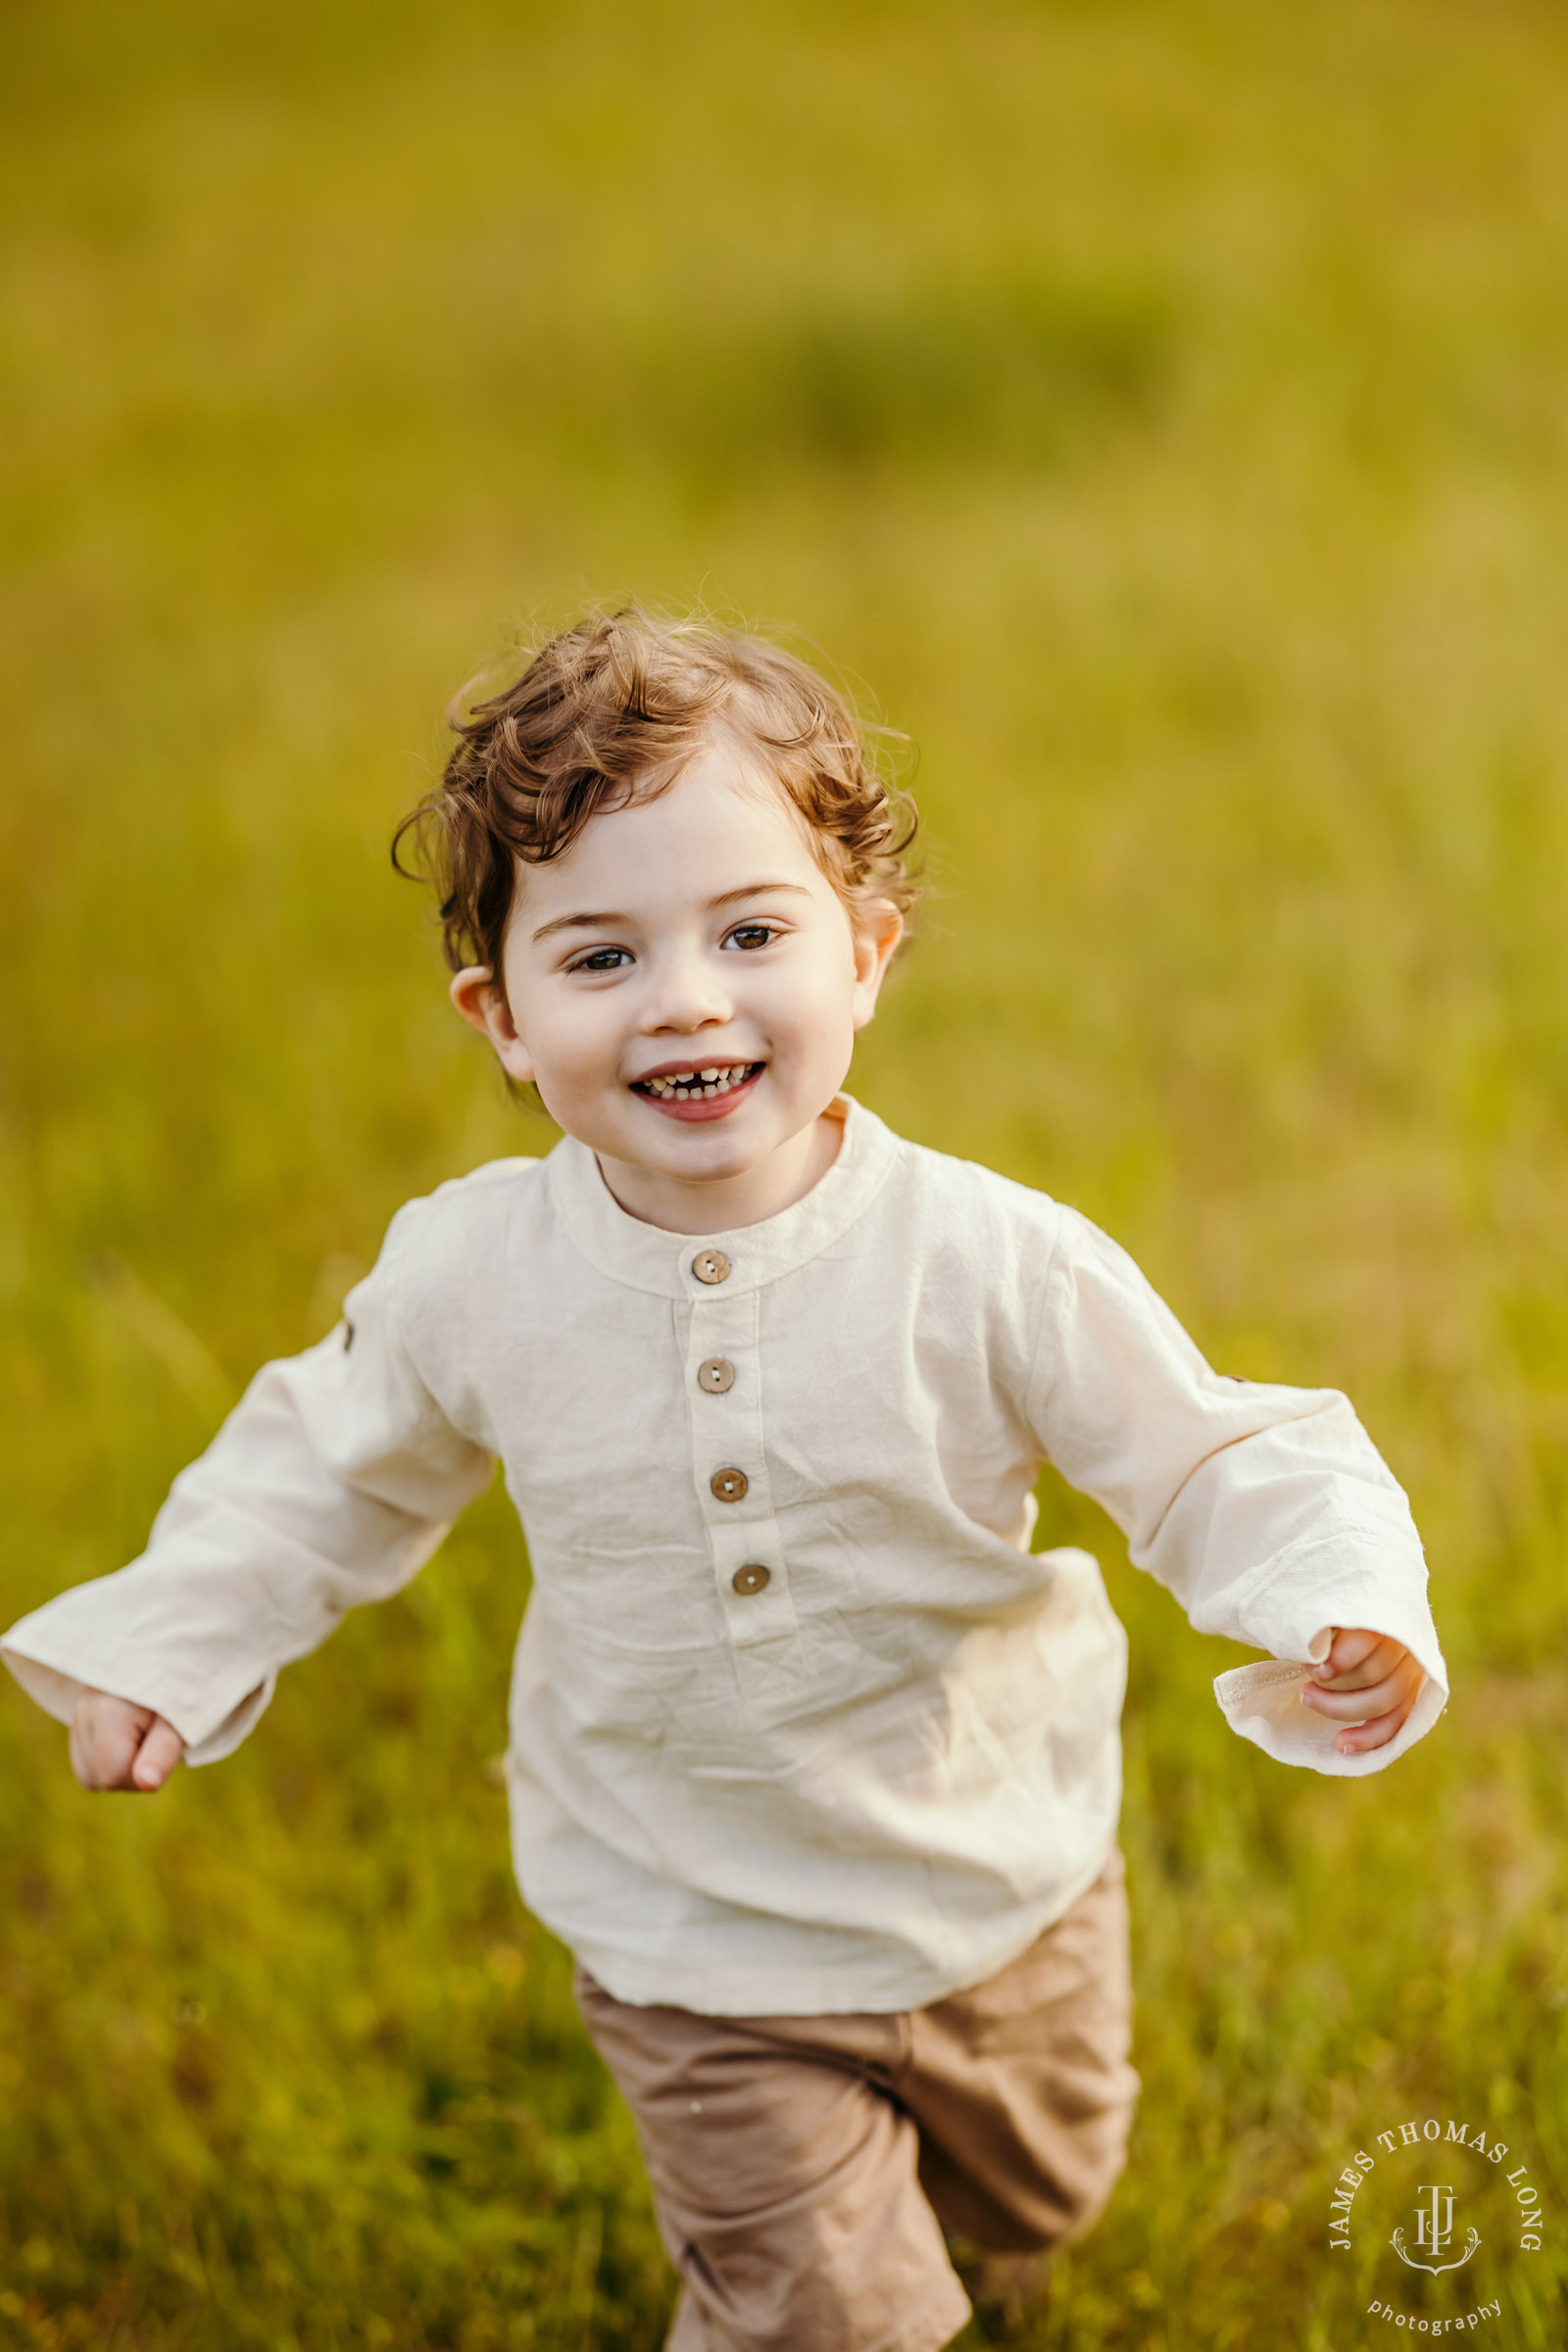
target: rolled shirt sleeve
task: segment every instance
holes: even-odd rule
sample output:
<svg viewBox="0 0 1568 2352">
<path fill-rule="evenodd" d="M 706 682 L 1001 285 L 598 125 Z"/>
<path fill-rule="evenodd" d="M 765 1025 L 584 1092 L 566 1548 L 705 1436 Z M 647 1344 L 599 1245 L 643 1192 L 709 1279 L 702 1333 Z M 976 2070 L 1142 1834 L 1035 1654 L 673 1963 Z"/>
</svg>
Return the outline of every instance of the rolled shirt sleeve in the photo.
<svg viewBox="0 0 1568 2352">
<path fill-rule="evenodd" d="M 1274 1662 L 1243 1666 L 1216 1678 L 1216 1697 L 1231 1727 L 1281 1760 L 1347 1777 L 1382 1770 L 1432 1727 L 1447 1701 L 1447 1675 L 1428 1603 L 1425 1561 L 1406 1499 L 1343 1394 L 1239 1381 L 1216 1373 L 1124 1251 L 1074 1211 L 1065 1210 L 1054 1254 L 1031 1385 L 1030 1420 L 1047 1456 L 1070 1483 L 1098 1500 L 1127 1536 L 1132 1560 L 1171 1591 L 1197 1628 L 1269 1651 Z M 1339 1627 L 1363 1627 L 1403 1643 L 1428 1677 L 1397 1738 L 1373 1751 L 1342 1756 L 1333 1743 L 1345 1726 L 1298 1704 L 1298 1693 Z"/>
<path fill-rule="evenodd" d="M 488 1483 L 492 1456 L 453 1428 L 424 1388 L 402 1341 L 397 1300 L 402 1259 L 424 1203 L 416 1201 L 397 1213 L 376 1268 L 348 1296 L 341 1325 L 316 1348 L 262 1369 L 206 1452 L 177 1477 L 140 1558 L 121 1570 L 62 1592 L 0 1636 L 0 1654 L 23 1687 L 48 1711 L 67 1722 L 81 1688 L 94 1687 L 152 1708 L 179 1732 L 190 1763 L 211 1762 L 233 1750 L 263 1713 L 280 1667 L 318 1647 L 347 1608 L 391 1594 L 413 1577 L 438 1544 L 454 1517 Z"/>
</svg>

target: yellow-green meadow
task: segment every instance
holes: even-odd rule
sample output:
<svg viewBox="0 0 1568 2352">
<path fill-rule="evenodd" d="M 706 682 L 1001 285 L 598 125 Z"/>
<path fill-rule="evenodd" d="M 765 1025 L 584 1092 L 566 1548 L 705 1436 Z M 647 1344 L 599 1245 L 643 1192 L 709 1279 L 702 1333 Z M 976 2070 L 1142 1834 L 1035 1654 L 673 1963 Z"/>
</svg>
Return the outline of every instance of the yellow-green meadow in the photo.
<svg viewBox="0 0 1568 2352">
<path fill-rule="evenodd" d="M 790 630 L 884 722 L 922 807 L 928 899 L 852 1083 L 898 1129 L 1062 1196 L 1116 1234 L 1224 1370 L 1348 1390 L 1415 1503 L 1454 1683 L 1447 1719 L 1391 1773 L 1348 1782 L 1289 1773 L 1229 1734 L 1207 1686 L 1244 1653 L 1194 1634 L 1095 1510 L 1047 1481 L 1038 1543 L 1086 1542 L 1131 1630 L 1126 1817 L 1145 2098 L 1126 2180 L 1017 2342 L 1053 2352 L 1393 2342 L 1386 2244 L 1329 2245 L 1336 2178 L 1406 2120 L 1463 2118 L 1542 2191 L 1544 2245 L 1519 2252 L 1494 2222 L 1466 2272 L 1402 2277 L 1403 2309 L 1430 2322 L 1498 2301 L 1476 2340 L 1544 2352 L 1566 2340 L 1568 1799 L 1568 23 L 1543 0 L 1329 0 L 1308 11 L 1210 0 L 584 4 L 66 0 L 10 11 L 0 87 L 5 1004 L 0 1036 L 0 1621 L 135 1555 L 163 1494 L 262 1361 L 320 1337 L 400 1201 L 490 1156 L 550 1147 L 448 1007 L 429 906 L 387 864 L 391 827 L 436 772 L 447 699 L 526 634 L 623 596 Z M 290 1672 L 249 1744 L 150 1800 L 86 1796 L 68 1775 L 64 1734 L 8 1683 L 0 1693 L 0 2346 L 66 2352 L 655 2352 L 672 2294 L 629 2127 L 575 2021 L 565 1954 L 520 1910 L 495 1765 L 527 1564 L 514 1519 L 493 1492 L 412 1587 Z"/>
</svg>

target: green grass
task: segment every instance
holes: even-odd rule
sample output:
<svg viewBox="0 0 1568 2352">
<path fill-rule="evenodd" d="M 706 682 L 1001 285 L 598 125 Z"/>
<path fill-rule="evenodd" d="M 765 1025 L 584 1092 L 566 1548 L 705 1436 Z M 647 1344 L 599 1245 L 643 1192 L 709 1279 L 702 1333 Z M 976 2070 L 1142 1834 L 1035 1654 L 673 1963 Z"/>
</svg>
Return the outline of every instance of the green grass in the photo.
<svg viewBox="0 0 1568 2352">
<path fill-rule="evenodd" d="M 1332 0 L 1306 11 L 1223 0 L 562 6 L 68 0 L 10 12 L 1 100 L 5 747 L 0 1268 L 1 1620 L 133 1554 L 164 1490 L 257 1362 L 318 1335 L 399 1200 L 495 1152 L 545 1146 L 446 1007 L 428 914 L 385 866 L 390 825 L 432 773 L 445 698 L 515 631 L 621 592 L 794 623 L 917 746 L 932 887 L 921 938 L 865 1043 L 856 1085 L 896 1126 L 1069 1198 L 1117 1233 L 1226 1369 L 1348 1388 L 1415 1498 L 1455 1684 L 1447 1721 L 1390 1776 L 1350 1785 L 1287 1774 L 1226 1733 L 1205 1683 L 1234 1653 L 1191 1634 L 1087 1506 L 1049 1493 L 1041 1541 L 1072 1532 L 1100 1551 L 1133 1637 L 1127 1804 L 1145 2099 L 1128 2178 L 1027 2338 L 1043 2352 L 1384 2341 L 1325 2227 L 1333 2176 L 1401 2118 L 1462 2114 L 1525 2150 L 1550 2215 L 1544 2252 L 1467 2274 L 1504 2312 L 1479 2338 L 1544 2351 L 1564 2340 L 1568 1401 L 1568 26 L 1526 0 Z M 526 1562 L 493 1496 L 411 1591 L 294 1670 L 247 1749 L 148 1803 L 86 1798 L 68 1779 L 62 1735 L 13 1690 L 0 1697 L 0 2344 L 105 2352 L 657 2346 L 669 2293 L 629 2132 L 571 2013 L 564 1954 L 520 1913 L 491 1780 Z"/>
</svg>

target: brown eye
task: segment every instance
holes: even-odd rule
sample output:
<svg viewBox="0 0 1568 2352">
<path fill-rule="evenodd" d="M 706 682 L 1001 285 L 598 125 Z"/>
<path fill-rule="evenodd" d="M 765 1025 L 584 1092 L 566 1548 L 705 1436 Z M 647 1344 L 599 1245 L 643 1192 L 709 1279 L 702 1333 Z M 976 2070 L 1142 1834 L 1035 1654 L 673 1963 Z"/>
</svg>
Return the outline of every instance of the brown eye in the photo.
<svg viewBox="0 0 1568 2352">
<path fill-rule="evenodd" d="M 773 926 L 762 923 L 739 925 L 729 935 L 729 943 L 748 952 L 769 945 L 777 934 Z"/>
</svg>

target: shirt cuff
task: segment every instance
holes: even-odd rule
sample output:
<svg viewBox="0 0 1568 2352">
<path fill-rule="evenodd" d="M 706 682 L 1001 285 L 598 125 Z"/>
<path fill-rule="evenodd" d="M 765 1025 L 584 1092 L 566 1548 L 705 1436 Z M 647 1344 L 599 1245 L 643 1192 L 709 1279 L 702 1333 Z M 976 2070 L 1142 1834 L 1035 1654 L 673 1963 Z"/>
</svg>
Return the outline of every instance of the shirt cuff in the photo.
<svg viewBox="0 0 1568 2352">
<path fill-rule="evenodd" d="M 1396 1623 L 1394 1619 L 1417 1616 L 1416 1610 L 1361 1609 L 1332 1617 L 1306 1642 L 1306 1662 L 1264 1661 L 1232 1669 L 1214 1679 L 1215 1697 L 1232 1729 L 1281 1762 L 1304 1766 L 1329 1776 L 1358 1777 L 1384 1770 L 1428 1732 L 1446 1708 L 1448 1690 L 1445 1663 L 1423 1599 L 1418 1614 L 1425 1623 Z M 1328 1652 L 1335 1627 L 1348 1625 L 1381 1633 L 1404 1644 L 1428 1676 L 1403 1725 L 1393 1740 L 1373 1750 L 1343 1754 L 1333 1744 L 1348 1724 L 1301 1705 L 1298 1695 Z"/>
<path fill-rule="evenodd" d="M 86 1688 L 103 1690 L 133 1704 L 147 1706 L 172 1726 L 183 1741 L 183 1761 L 194 1766 L 219 1761 L 238 1747 L 270 1703 L 275 1685 L 275 1675 L 270 1674 L 226 1711 L 220 1720 L 193 1740 L 189 1729 L 197 1720 L 186 1706 L 158 1693 L 149 1675 L 118 1672 L 109 1659 L 85 1675 L 17 1644 L 18 1626 L 0 1642 L 0 1658 L 25 1692 L 50 1715 L 69 1726 L 78 1694 Z"/>
</svg>

